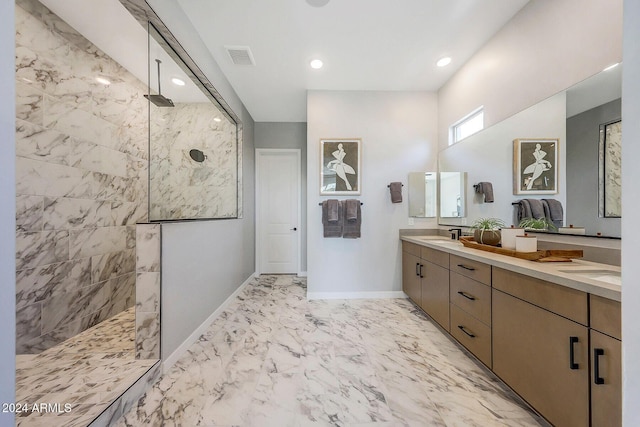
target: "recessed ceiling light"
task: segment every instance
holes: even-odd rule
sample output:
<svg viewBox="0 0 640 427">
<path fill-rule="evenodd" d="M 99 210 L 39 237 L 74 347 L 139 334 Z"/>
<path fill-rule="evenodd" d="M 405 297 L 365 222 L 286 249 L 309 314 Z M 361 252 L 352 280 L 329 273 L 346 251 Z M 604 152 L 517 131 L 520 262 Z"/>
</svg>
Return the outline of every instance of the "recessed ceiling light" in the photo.
<svg viewBox="0 0 640 427">
<path fill-rule="evenodd" d="M 607 71 L 612 69 L 618 66 L 619 64 L 620 63 L 617 63 L 613 64 L 603 69 L 605 70 L 602 71 Z"/>
<path fill-rule="evenodd" d="M 450 64 L 452 60 L 451 57 L 444 57 L 440 59 L 439 59 L 436 64 L 438 67 L 442 67 L 446 66 Z"/>
<path fill-rule="evenodd" d="M 315 59 L 310 62 L 310 66 L 314 69 L 318 69 L 322 68 L 323 64 L 323 62 L 319 59 Z"/>
<path fill-rule="evenodd" d="M 329 0 L 306 0 L 308 4 L 314 7 L 322 7 L 328 4 Z"/>
<path fill-rule="evenodd" d="M 221 122 L 221 119 L 217 117 L 216 116 L 213 120 L 216 122 Z"/>
<path fill-rule="evenodd" d="M 111 83 L 110 81 L 103 77 L 96 77 L 96 81 L 104 85 L 110 85 Z"/>
<path fill-rule="evenodd" d="M 171 79 L 172 83 L 178 86 L 183 86 L 187 83 L 181 79 L 175 77 Z"/>
</svg>

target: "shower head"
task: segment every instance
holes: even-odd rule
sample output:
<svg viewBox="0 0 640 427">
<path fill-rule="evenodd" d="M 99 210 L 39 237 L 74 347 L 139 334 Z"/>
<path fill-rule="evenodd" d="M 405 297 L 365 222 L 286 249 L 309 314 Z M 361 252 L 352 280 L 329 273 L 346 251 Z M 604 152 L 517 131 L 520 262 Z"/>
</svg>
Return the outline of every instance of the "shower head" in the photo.
<svg viewBox="0 0 640 427">
<path fill-rule="evenodd" d="M 148 99 L 150 101 L 155 105 L 159 107 L 173 107 L 175 106 L 172 100 L 163 96 L 164 95 L 157 94 L 159 95 L 146 95 L 145 93 L 144 97 Z"/>
<path fill-rule="evenodd" d="M 175 106 L 172 100 L 163 96 L 161 93 L 160 74 L 160 66 L 161 62 L 159 59 L 155 59 L 157 64 L 158 74 L 158 95 L 143 95 L 150 101 L 155 105 L 159 107 L 173 107 Z"/>
</svg>

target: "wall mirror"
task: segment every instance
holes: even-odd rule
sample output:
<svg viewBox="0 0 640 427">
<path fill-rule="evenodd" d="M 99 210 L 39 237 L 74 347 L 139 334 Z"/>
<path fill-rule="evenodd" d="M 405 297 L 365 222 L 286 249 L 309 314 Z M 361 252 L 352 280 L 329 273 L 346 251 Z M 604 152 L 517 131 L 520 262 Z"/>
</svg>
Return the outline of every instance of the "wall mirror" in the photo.
<svg viewBox="0 0 640 427">
<path fill-rule="evenodd" d="M 466 215 L 466 196 L 465 192 L 466 186 L 467 176 L 466 172 L 453 171 L 439 172 L 439 190 L 440 212 L 440 218 L 464 218 Z"/>
<path fill-rule="evenodd" d="M 437 172 L 411 172 L 408 177 L 409 217 L 425 218 L 436 217 L 437 195 Z"/>
<path fill-rule="evenodd" d="M 443 173 L 464 170 L 468 173 L 468 183 L 463 192 L 467 197 L 467 218 L 458 218 L 440 214 L 439 225 L 463 225 L 482 217 L 494 217 L 502 219 L 507 224 L 516 224 L 514 203 L 523 198 L 552 198 L 561 202 L 564 209 L 564 226 L 573 225 L 587 235 L 620 238 L 620 217 L 605 215 L 603 207 L 604 190 L 608 188 L 607 202 L 608 206 L 616 206 L 620 198 L 620 152 L 619 147 L 622 64 L 615 68 L 599 73 L 504 120 L 439 152 L 439 172 Z M 558 193 L 549 195 L 513 195 L 513 140 L 521 138 L 547 138 L 559 140 L 557 165 L 558 179 Z M 472 186 L 480 182 L 492 182 L 495 203 L 483 203 L 482 195 L 476 194 Z M 609 149 L 602 142 L 601 130 L 610 132 Z M 605 166 L 609 168 L 608 174 L 603 172 Z"/>
</svg>

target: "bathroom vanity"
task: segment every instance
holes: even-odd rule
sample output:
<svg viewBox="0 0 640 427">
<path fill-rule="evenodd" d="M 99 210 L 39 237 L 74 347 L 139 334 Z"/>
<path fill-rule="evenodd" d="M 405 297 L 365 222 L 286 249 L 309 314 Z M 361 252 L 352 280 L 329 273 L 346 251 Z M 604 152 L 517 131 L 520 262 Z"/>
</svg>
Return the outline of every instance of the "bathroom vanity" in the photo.
<svg viewBox="0 0 640 427">
<path fill-rule="evenodd" d="M 620 307 L 621 292 L 620 267 L 579 260 L 571 262 L 544 263 L 525 260 L 464 247 L 460 242 L 437 236 L 402 236 L 403 291 L 437 323 L 555 426 L 621 426 L 621 336 Z"/>
</svg>

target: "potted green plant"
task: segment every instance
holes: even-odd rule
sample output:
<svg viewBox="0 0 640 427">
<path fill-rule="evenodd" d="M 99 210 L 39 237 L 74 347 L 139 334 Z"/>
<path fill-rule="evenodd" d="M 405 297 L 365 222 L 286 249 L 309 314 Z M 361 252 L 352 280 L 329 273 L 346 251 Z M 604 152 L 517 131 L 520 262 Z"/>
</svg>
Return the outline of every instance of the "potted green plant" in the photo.
<svg viewBox="0 0 640 427">
<path fill-rule="evenodd" d="M 545 231 L 552 230 L 556 232 L 557 228 L 553 222 L 547 218 L 531 218 L 524 218 L 519 222 L 519 227 L 526 229 L 524 230 L 537 231 Z"/>
<path fill-rule="evenodd" d="M 499 244 L 501 237 L 500 229 L 505 227 L 505 223 L 501 220 L 497 218 L 478 218 L 470 227 L 470 229 L 474 230 L 474 240 L 479 243 L 495 246 Z"/>
</svg>

